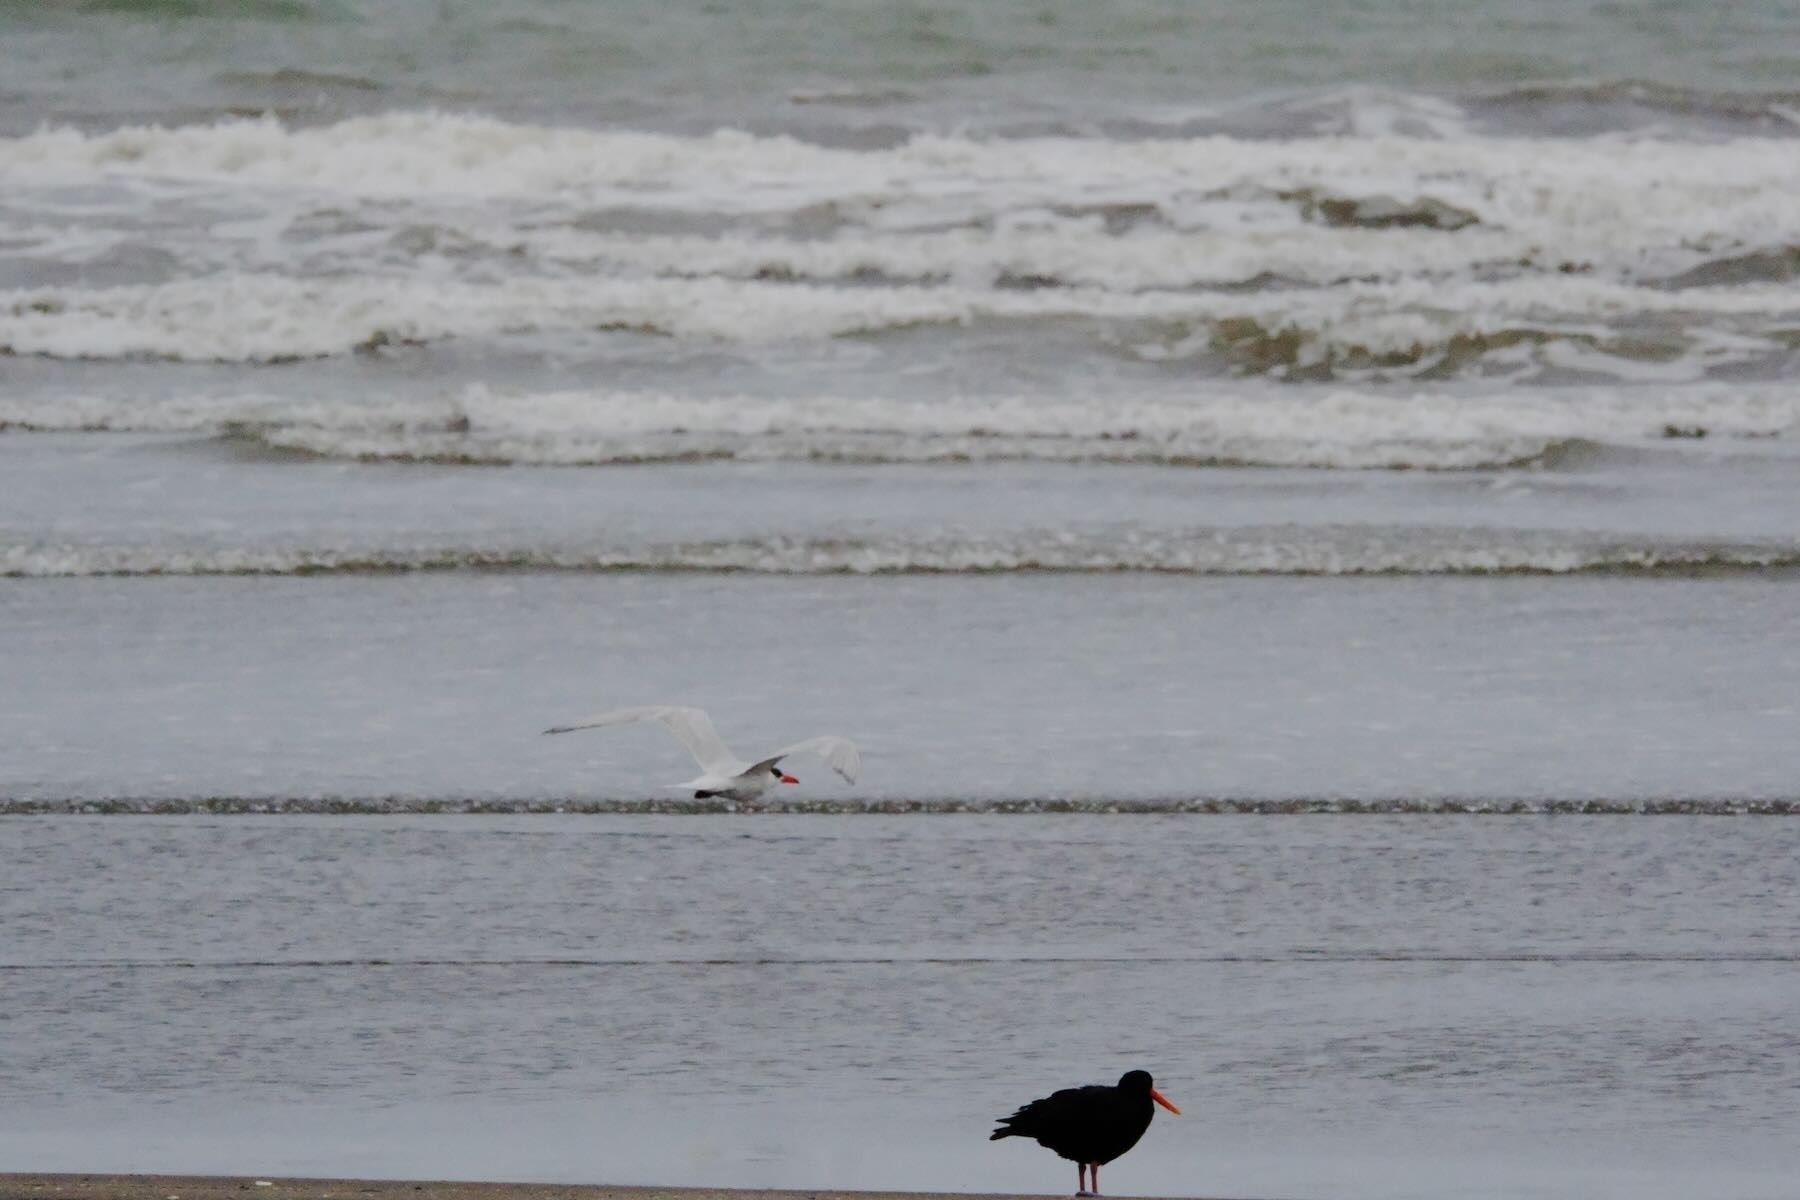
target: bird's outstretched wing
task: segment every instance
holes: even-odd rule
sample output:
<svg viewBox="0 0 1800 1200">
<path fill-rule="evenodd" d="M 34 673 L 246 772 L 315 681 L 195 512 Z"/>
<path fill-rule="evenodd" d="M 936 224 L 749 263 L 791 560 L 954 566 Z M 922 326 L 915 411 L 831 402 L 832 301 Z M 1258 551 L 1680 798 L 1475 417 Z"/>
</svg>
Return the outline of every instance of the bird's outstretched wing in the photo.
<svg viewBox="0 0 1800 1200">
<path fill-rule="evenodd" d="M 849 782 L 854 783 L 859 775 L 861 767 L 860 753 L 854 743 L 844 737 L 833 735 L 823 735 L 787 747 L 764 759 L 765 763 L 771 765 L 790 755 L 805 752 L 816 752 L 835 771 Z"/>
<path fill-rule="evenodd" d="M 647 706 L 617 709 L 589 716 L 567 725 L 558 726 L 545 730 L 545 734 L 559 734 L 578 730 L 653 720 L 663 723 L 689 751 L 703 771 L 710 773 L 726 770 L 732 774 L 740 765 L 716 733 L 706 713 L 698 708 L 674 706 Z"/>
</svg>

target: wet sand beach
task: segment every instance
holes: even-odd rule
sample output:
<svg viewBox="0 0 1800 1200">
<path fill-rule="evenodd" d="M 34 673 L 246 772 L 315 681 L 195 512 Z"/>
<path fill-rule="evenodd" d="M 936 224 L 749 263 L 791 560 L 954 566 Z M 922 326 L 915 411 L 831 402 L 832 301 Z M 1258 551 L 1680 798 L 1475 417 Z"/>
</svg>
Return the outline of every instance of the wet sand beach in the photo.
<svg viewBox="0 0 1800 1200">
<path fill-rule="evenodd" d="M 613 1180 L 705 1187 L 1068 1195 L 1075 1170 L 1038 1146 L 987 1140 L 992 1120 L 1056 1088 L 1148 1069 L 1186 1115 L 1164 1115 L 1102 1183 L 1120 1195 L 1332 1196 L 1347 1200 L 1682 1200 L 1697 1195 L 1790 1198 L 1800 1050 L 1792 1019 L 1800 939 L 1800 826 L 1779 818 L 1668 816 L 845 815 L 318 814 L 224 816 L 37 816 L 0 820 L 8 1088 L 0 1099 L 0 1164 L 14 1171 L 235 1176 Z"/>
</svg>

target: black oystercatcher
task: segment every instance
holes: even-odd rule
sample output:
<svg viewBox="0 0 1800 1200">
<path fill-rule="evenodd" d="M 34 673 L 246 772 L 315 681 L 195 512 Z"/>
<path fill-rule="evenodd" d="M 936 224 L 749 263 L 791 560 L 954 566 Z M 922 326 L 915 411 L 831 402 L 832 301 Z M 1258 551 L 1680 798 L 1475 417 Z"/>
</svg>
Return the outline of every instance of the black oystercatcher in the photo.
<svg viewBox="0 0 1800 1200">
<path fill-rule="evenodd" d="M 990 1140 L 1014 1136 L 1033 1138 L 1041 1145 L 1078 1164 L 1078 1196 L 1098 1195 L 1098 1167 L 1131 1150 L 1149 1126 L 1154 1113 L 1153 1102 L 1179 1116 L 1180 1110 L 1154 1088 L 1151 1074 L 1135 1069 L 1122 1076 L 1117 1086 L 1091 1085 L 1061 1090 L 1026 1105 L 1002 1120 Z"/>
</svg>

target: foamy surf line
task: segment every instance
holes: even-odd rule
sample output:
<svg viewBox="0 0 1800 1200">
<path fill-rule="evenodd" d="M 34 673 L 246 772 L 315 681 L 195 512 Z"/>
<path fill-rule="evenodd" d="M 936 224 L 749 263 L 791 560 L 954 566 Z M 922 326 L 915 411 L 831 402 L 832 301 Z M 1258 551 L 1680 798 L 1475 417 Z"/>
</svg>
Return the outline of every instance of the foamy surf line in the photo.
<svg viewBox="0 0 1800 1200">
<path fill-rule="evenodd" d="M 1428 796 L 1402 797 L 1163 797 L 1118 799 L 1109 797 L 813 799 L 750 806 L 718 798 L 658 797 L 609 799 L 559 798 L 513 799 L 476 797 L 219 795 L 215 796 L 82 798 L 0 797 L 0 816 L 65 815 L 172 816 L 195 815 L 751 815 L 1117 815 L 1641 815 L 1800 816 L 1800 796 L 1604 797 Z"/>
<path fill-rule="evenodd" d="M 608 331 L 745 345 L 982 325 L 1084 322 L 1147 361 L 1214 355 L 1247 371 L 1447 370 L 1541 358 L 1548 367 L 1696 375 L 1736 363 L 1781 359 L 1795 314 L 1791 246 L 1800 241 L 1800 171 L 1791 138 L 1700 143 L 1641 140 L 1364 136 L 1288 140 L 916 137 L 886 149 L 843 149 L 729 130 L 699 137 L 539 126 L 415 111 L 294 129 L 270 120 L 90 133 L 58 128 L 0 142 L 2 252 L 56 278 L 109 255 L 163 265 L 117 276 L 117 287 L 43 286 L 0 294 L 0 348 L 52 358 L 265 363 L 471 338 Z M 172 207 L 193 210 L 189 222 L 158 217 Z"/>
<path fill-rule="evenodd" d="M 1139 361 L 1165 363 L 1213 355 L 1247 373 L 1328 374 L 1463 367 L 1484 356 L 1590 368 L 1690 381 L 1729 363 L 1778 355 L 1800 310 L 1800 298 L 1784 282 L 1666 288 L 1557 272 L 1514 279 L 1447 280 L 1428 276 L 1348 281 L 1334 287 L 1238 291 L 1075 287 L 1012 291 L 970 282 L 860 286 L 723 278 L 509 278 L 487 283 L 366 273 L 346 278 L 290 278 L 241 271 L 165 283 L 103 287 L 44 287 L 0 291 L 0 351 L 57 359 L 275 364 L 460 340 L 603 332 L 742 346 L 881 335 L 932 327 L 950 335 L 975 327 L 1073 328 Z"/>
<path fill-rule="evenodd" d="M 881 541 L 782 538 L 632 549 L 439 547 L 411 549 L 80 547 L 49 545 L 0 545 L 0 578 L 339 576 L 465 572 L 630 574 L 759 575 L 782 577 L 1062 574 L 1156 574 L 1196 576 L 1619 576 L 1652 578 L 1790 573 L 1800 568 L 1800 545 L 1595 545 L 1519 535 L 1517 541 L 1483 540 L 1482 532 L 1376 529 L 1295 528 L 1170 534 L 1139 532 L 1104 534 L 1050 531 L 1009 540 Z"/>
<path fill-rule="evenodd" d="M 781 461 L 857 463 L 1046 462 L 1349 469 L 1479 470 L 1545 463 L 1586 447 L 1662 445 L 1713 438 L 1741 442 L 1744 452 L 1775 453 L 1800 424 L 1800 394 L 1783 385 L 1737 384 L 1388 392 L 1348 387 L 1298 391 L 1244 381 L 1173 395 L 1150 390 L 1080 396 L 975 393 L 936 398 L 831 393 L 785 396 L 587 389 L 515 392 L 476 385 L 425 395 L 275 395 L 247 392 L 149 397 L 18 393 L 0 396 L 0 432 L 191 434 L 324 459 L 457 465 L 600 466 L 717 461 Z"/>
<path fill-rule="evenodd" d="M 356 197 L 569 197 L 588 203 L 660 204 L 671 209 L 764 214 L 827 205 L 834 215 L 888 225 L 896 200 L 936 201 L 935 211 L 954 211 L 945 179 L 1023 208 L 1080 198 L 1141 201 L 1150 186 L 1178 212 L 1207 197 L 1260 187 L 1290 191 L 1335 179 L 1353 193 L 1410 184 L 1405 197 L 1417 196 L 1425 179 L 1478 213 L 1543 212 L 1545 187 L 1575 198 L 1572 212 L 1640 219 L 1717 222 L 1743 216 L 1736 204 L 1793 188 L 1800 175 L 1787 138 L 1739 138 L 1704 144 L 1692 140 L 1475 137 L 1463 129 L 1439 138 L 1391 134 L 1254 139 L 1228 137 L 971 137 L 920 133 L 894 146 L 851 150 L 725 128 L 703 136 L 535 125 L 433 111 L 400 111 L 293 129 L 272 118 L 232 119 L 201 125 L 132 127 L 94 134 L 59 126 L 0 141 L 0 170 L 20 184 L 61 185 L 107 180 L 206 183 Z M 1702 188 L 1714 202 L 1704 214 L 1693 211 L 1691 188 Z"/>
</svg>

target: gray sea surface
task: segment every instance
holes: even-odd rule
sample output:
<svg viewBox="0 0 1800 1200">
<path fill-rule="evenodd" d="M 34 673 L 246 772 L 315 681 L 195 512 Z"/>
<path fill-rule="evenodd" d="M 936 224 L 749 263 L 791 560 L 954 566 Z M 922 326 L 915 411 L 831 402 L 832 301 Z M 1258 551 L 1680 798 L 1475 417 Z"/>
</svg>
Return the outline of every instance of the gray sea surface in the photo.
<svg viewBox="0 0 1800 1200">
<path fill-rule="evenodd" d="M 1516 0 L 1503 6 L 1454 0 L 1372 7 L 1280 0 L 1247 8 L 1204 0 L 1124 0 L 1100 12 L 1079 0 L 918 0 L 877 6 L 852 0 L 775 0 L 748 8 L 687 0 L 582 4 L 551 0 L 244 0 L 214 5 L 168 0 L 110 0 L 65 5 L 5 4 L 0 21 L 15 53 L 0 118 L 19 132 L 47 119 L 105 126 L 267 111 L 311 122 L 389 108 L 480 108 L 512 117 L 706 131 L 726 112 L 748 125 L 871 137 L 950 122 L 1003 129 L 1104 128 L 1108 122 L 1204 123 L 1214 112 L 1262 99 L 1264 112 L 1242 117 L 1251 128 L 1304 118 L 1308 93 L 1351 85 L 1477 96 L 1501 119 L 1583 129 L 1612 119 L 1777 126 L 1793 118 L 1774 105 L 1758 112 L 1757 93 L 1792 102 L 1794 13 L 1782 0 L 1743 0 L 1724 9 L 1685 2 L 1621 5 L 1597 1 Z"/>
<path fill-rule="evenodd" d="M 1389 9 L 1185 4 L 870 4 L 256 3 L 211 6 L 149 1 L 0 8 L 10 64 L 0 114 L 0 579 L 485 571 L 698 574 L 1149 573 L 1221 576 L 1781 574 L 1800 564 L 1797 367 L 1800 101 L 1789 69 L 1800 29 L 1790 5 L 1428 4 Z"/>
</svg>

